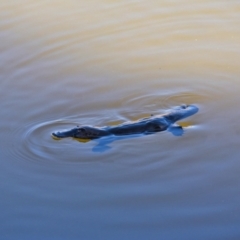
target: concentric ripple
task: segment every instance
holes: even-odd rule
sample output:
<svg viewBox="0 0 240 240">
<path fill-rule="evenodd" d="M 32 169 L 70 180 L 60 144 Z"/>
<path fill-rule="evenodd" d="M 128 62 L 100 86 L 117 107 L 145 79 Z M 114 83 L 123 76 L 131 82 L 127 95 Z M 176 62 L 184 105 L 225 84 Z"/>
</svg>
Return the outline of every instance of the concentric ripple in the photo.
<svg viewBox="0 0 240 240">
<path fill-rule="evenodd" d="M 103 111 L 99 111 L 96 113 L 89 113 L 85 115 L 75 115 L 64 119 L 45 121 L 34 123 L 30 121 L 25 125 L 13 131 L 11 136 L 14 147 L 10 150 L 19 160 L 19 158 L 24 161 L 35 161 L 45 163 L 49 163 L 54 162 L 58 164 L 75 163 L 85 162 L 93 159 L 92 151 L 97 144 L 95 141 L 83 142 L 78 141 L 72 138 L 67 138 L 59 140 L 54 139 L 51 134 L 56 131 L 60 131 L 72 128 L 80 124 L 83 125 L 89 125 L 102 126 L 119 124 L 119 123 L 130 120 L 134 120 L 154 114 L 159 114 L 174 107 L 183 104 L 201 104 L 206 96 L 194 93 L 194 92 L 179 92 L 176 94 L 171 94 L 167 93 L 160 96 L 158 94 L 130 97 L 122 107 L 114 111 L 110 109 Z M 184 126 L 188 127 L 195 124 L 187 121 Z"/>
<path fill-rule="evenodd" d="M 13 148 L 12 153 L 16 155 L 24 161 L 36 161 L 44 163 L 50 162 L 61 163 L 76 163 L 84 161 L 81 157 L 84 151 L 84 155 L 87 156 L 87 153 L 91 153 L 92 143 L 85 144 L 77 141 L 71 138 L 63 139 L 58 141 L 52 138 L 51 134 L 53 131 L 67 129 L 71 128 L 79 124 L 75 121 L 67 120 L 53 120 L 29 126 L 25 126 L 24 129 L 18 129 L 14 134 L 20 137 L 13 139 L 17 142 Z"/>
<path fill-rule="evenodd" d="M 204 102 L 205 100 L 209 98 L 209 96 L 204 94 L 200 94 L 195 92 L 187 91 L 180 91 L 176 92 L 169 92 L 158 94 L 158 93 L 134 97 L 128 100 L 127 104 L 129 107 L 129 109 L 139 109 L 142 113 L 145 112 L 148 114 L 158 114 L 165 111 L 177 106 L 184 104 L 200 104 Z"/>
</svg>

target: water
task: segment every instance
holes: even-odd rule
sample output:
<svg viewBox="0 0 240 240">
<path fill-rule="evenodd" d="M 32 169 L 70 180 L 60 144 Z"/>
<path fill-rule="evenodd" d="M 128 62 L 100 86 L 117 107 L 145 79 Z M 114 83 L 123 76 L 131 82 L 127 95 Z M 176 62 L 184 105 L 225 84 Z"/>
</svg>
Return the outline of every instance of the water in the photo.
<svg viewBox="0 0 240 240">
<path fill-rule="evenodd" d="M 225 1 L 123 1 L 95 0 L 85 1 L 13 0 L 0 2 L 0 81 L 1 133 L 0 156 L 1 201 L 0 233 L 3 240 L 24 239 L 165 239 L 240 239 L 239 179 L 240 159 L 239 148 L 240 132 L 239 123 L 240 29 L 240 2 L 235 0 Z M 116 124 L 164 112 L 180 104 L 196 104 L 199 108 L 199 113 L 179 123 L 186 128 L 183 137 L 177 137 L 168 132 L 141 137 L 124 139 L 112 142 L 105 152 L 93 152 L 96 142 L 82 143 L 72 139 L 53 140 L 50 135 L 53 131 L 83 124 L 103 126 Z"/>
</svg>

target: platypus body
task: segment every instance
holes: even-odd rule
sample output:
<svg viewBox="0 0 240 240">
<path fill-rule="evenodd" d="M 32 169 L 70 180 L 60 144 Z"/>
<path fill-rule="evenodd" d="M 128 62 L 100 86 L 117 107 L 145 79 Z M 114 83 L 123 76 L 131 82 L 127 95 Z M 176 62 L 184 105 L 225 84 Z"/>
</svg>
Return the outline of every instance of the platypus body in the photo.
<svg viewBox="0 0 240 240">
<path fill-rule="evenodd" d="M 52 133 L 52 136 L 56 138 L 62 138 L 71 137 L 81 139 L 96 139 L 107 136 L 120 136 L 138 134 L 152 134 L 157 132 L 164 131 L 168 129 L 175 124 L 175 122 L 192 115 L 198 112 L 198 108 L 193 105 L 183 105 L 179 107 L 172 110 L 165 114 L 153 116 L 136 121 L 124 123 L 116 126 L 97 127 L 91 126 L 78 126 L 72 129 L 64 131 L 59 131 Z M 178 128 L 182 128 L 179 125 Z"/>
</svg>

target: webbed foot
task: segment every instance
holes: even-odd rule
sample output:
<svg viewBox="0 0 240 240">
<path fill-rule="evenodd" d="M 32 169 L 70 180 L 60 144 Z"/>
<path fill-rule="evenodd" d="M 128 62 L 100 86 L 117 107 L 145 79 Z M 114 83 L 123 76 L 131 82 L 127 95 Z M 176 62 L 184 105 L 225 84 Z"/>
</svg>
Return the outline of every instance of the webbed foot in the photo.
<svg viewBox="0 0 240 240">
<path fill-rule="evenodd" d="M 170 126 L 168 129 L 169 133 L 170 132 L 175 136 L 182 136 L 184 134 L 184 130 L 181 126 L 177 125 L 172 125 L 174 126 Z"/>
</svg>

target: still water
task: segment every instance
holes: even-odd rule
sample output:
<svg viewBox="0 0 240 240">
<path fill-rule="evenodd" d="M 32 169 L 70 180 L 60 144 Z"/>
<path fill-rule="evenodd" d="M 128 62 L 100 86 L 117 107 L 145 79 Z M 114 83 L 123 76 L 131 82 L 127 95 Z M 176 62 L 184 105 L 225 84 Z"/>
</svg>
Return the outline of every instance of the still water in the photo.
<svg viewBox="0 0 240 240">
<path fill-rule="evenodd" d="M 139 239 L 164 240 L 194 239 L 199 240 L 240 239 L 240 129 L 239 125 L 240 113 L 240 2 L 236 0 L 191 1 L 97 0 L 82 1 L 44 0 L 1 0 L 0 5 L 0 107 L 1 111 L 0 178 L 1 195 L 0 202 L 0 238 L 4 240 L 27 239 L 43 240 L 87 239 Z M 84 124 L 101 126 L 112 125 L 164 112 L 182 104 L 194 104 L 200 109 L 197 114 L 180 122 L 185 129 L 184 135 L 178 138 L 167 131 L 137 138 L 128 138 L 112 142 L 107 150 L 102 152 L 93 151 L 96 141 L 82 143 L 72 139 L 55 140 L 51 138 L 51 132 Z"/>
</svg>

